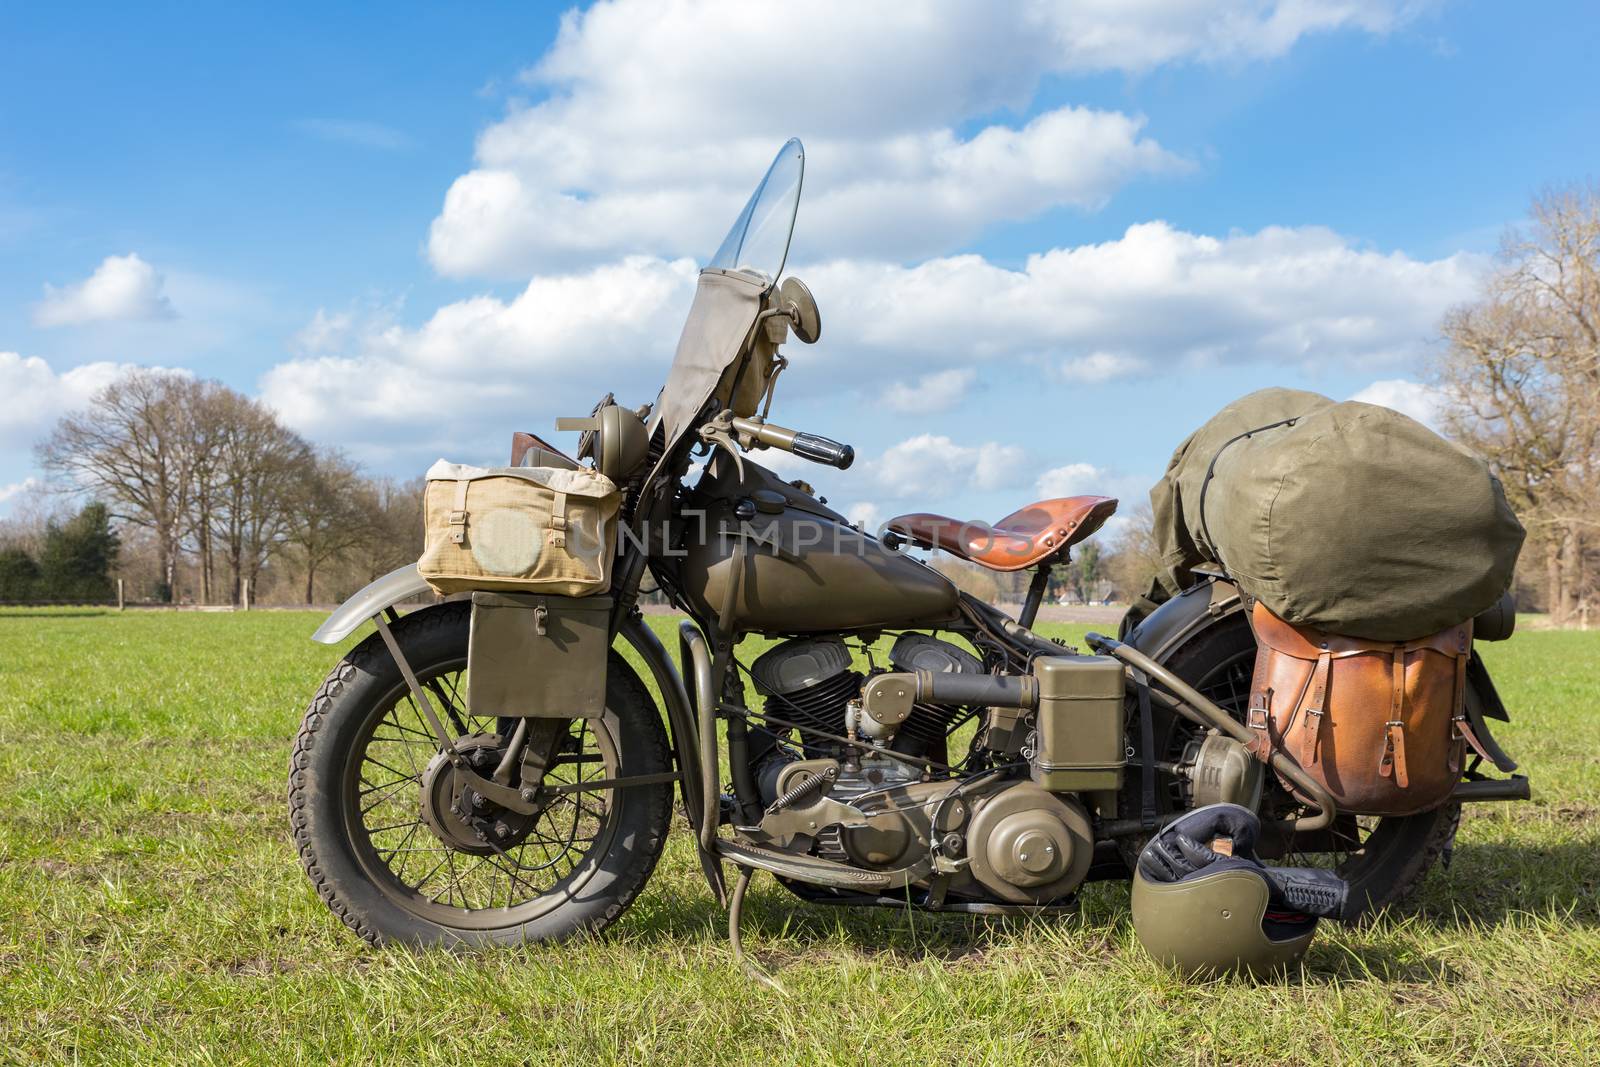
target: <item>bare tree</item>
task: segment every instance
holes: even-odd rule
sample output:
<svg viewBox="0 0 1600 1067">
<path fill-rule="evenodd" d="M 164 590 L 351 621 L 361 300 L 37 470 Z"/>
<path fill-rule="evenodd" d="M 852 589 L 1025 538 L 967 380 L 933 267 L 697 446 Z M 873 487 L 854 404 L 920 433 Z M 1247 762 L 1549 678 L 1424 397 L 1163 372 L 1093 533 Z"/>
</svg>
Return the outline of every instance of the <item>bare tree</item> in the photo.
<svg viewBox="0 0 1600 1067">
<path fill-rule="evenodd" d="M 283 427 L 265 405 L 228 389 L 211 397 L 211 416 L 218 424 L 207 469 L 207 498 L 203 524 L 208 551 L 213 544 L 227 566 L 229 579 L 228 602 L 239 604 L 244 580 L 254 583 L 267 560 L 283 547 L 291 522 L 291 502 L 298 489 L 297 482 L 309 465 L 310 447 L 297 435 Z"/>
<path fill-rule="evenodd" d="M 1600 544 L 1600 189 L 1592 185 L 1549 191 L 1534 199 L 1527 230 L 1509 232 L 1503 240 L 1499 265 L 1476 302 L 1451 310 L 1441 327 L 1448 346 L 1434 366 L 1434 379 L 1447 401 L 1442 418 L 1448 431 L 1490 461 L 1529 531 L 1542 563 L 1546 607 L 1556 625 L 1563 625 L 1594 593 L 1594 572 L 1586 562 Z"/>
<path fill-rule="evenodd" d="M 192 381 L 170 372 L 142 369 L 130 372 L 98 393 L 84 411 L 65 416 L 48 439 L 37 447 L 41 466 L 111 505 L 115 519 L 150 530 L 156 541 L 163 598 L 175 599 L 177 565 L 191 518 L 190 505 L 194 480 L 190 396 Z"/>
<path fill-rule="evenodd" d="M 294 469 L 295 487 L 288 500 L 289 524 L 285 539 L 300 549 L 301 561 L 305 569 L 305 604 L 314 604 L 315 582 L 318 569 L 360 545 L 369 533 L 370 513 L 362 504 L 362 481 L 358 469 L 340 452 L 330 450 L 311 453 Z"/>
<path fill-rule="evenodd" d="M 399 567 L 417 560 L 423 549 L 423 498 L 425 482 L 421 477 L 402 483 L 390 478 L 367 479 L 360 490 L 361 504 L 367 515 L 366 531 L 355 552 L 355 561 L 365 580 L 370 581 Z"/>
<path fill-rule="evenodd" d="M 1099 569 L 1108 578 L 1119 595 L 1131 602 L 1147 592 L 1160 567 L 1160 555 L 1156 543 L 1153 514 L 1148 504 L 1142 503 L 1127 512 L 1127 519 L 1113 547 L 1102 556 Z"/>
</svg>

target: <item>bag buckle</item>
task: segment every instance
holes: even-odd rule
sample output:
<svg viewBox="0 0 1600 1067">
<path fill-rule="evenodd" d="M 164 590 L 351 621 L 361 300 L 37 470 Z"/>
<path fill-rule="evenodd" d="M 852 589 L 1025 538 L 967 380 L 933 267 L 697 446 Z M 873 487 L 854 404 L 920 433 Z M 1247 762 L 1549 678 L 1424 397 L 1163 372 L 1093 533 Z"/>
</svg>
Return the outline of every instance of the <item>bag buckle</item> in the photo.
<svg viewBox="0 0 1600 1067">
<path fill-rule="evenodd" d="M 1269 723 L 1269 708 L 1272 691 L 1269 689 L 1252 695 L 1251 702 L 1247 712 L 1247 726 L 1252 729 L 1266 731 Z"/>
<path fill-rule="evenodd" d="M 464 510 L 453 510 L 448 513 L 447 522 L 451 528 L 450 537 L 452 543 L 459 544 L 465 541 L 465 529 L 468 517 L 468 512 Z"/>
</svg>

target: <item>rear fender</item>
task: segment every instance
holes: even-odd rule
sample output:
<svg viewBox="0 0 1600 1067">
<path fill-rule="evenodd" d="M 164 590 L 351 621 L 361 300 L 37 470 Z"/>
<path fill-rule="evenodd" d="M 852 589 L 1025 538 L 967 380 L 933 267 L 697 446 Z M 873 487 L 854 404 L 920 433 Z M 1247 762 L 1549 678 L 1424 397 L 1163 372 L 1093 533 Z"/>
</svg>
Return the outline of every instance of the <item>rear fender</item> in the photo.
<svg viewBox="0 0 1600 1067">
<path fill-rule="evenodd" d="M 1144 619 L 1124 638 L 1125 642 L 1162 664 L 1182 646 L 1207 629 L 1244 610 L 1243 598 L 1236 586 L 1225 580 L 1213 577 L 1166 601 Z"/>
</svg>

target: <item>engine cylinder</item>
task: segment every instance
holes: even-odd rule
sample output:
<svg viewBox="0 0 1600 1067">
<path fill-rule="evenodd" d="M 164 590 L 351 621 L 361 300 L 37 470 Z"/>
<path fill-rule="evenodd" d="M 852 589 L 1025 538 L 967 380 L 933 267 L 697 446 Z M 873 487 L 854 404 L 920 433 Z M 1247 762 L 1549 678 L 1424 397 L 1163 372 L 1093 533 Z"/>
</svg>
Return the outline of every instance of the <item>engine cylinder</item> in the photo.
<svg viewBox="0 0 1600 1067">
<path fill-rule="evenodd" d="M 845 731 L 845 704 L 860 692 L 862 675 L 852 670 L 850 653 L 841 638 L 794 638 L 770 649 L 752 664 L 751 674 L 758 690 L 765 697 L 764 708 L 771 715 L 806 728 L 841 734 Z M 809 756 L 832 746 L 802 732 L 801 742 Z"/>
</svg>

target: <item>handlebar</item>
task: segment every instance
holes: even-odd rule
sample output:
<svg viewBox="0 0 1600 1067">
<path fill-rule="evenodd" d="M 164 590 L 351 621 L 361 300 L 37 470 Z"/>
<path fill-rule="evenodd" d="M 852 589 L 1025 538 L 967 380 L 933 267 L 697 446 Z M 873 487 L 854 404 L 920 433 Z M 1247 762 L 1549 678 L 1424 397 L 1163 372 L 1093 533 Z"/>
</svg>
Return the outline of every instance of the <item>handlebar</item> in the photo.
<svg viewBox="0 0 1600 1067">
<path fill-rule="evenodd" d="M 793 430 L 758 419 L 735 417 L 731 421 L 732 428 L 739 435 L 764 445 L 787 451 L 812 461 L 844 470 L 852 465 L 855 455 L 851 446 L 821 436 Z"/>
</svg>

